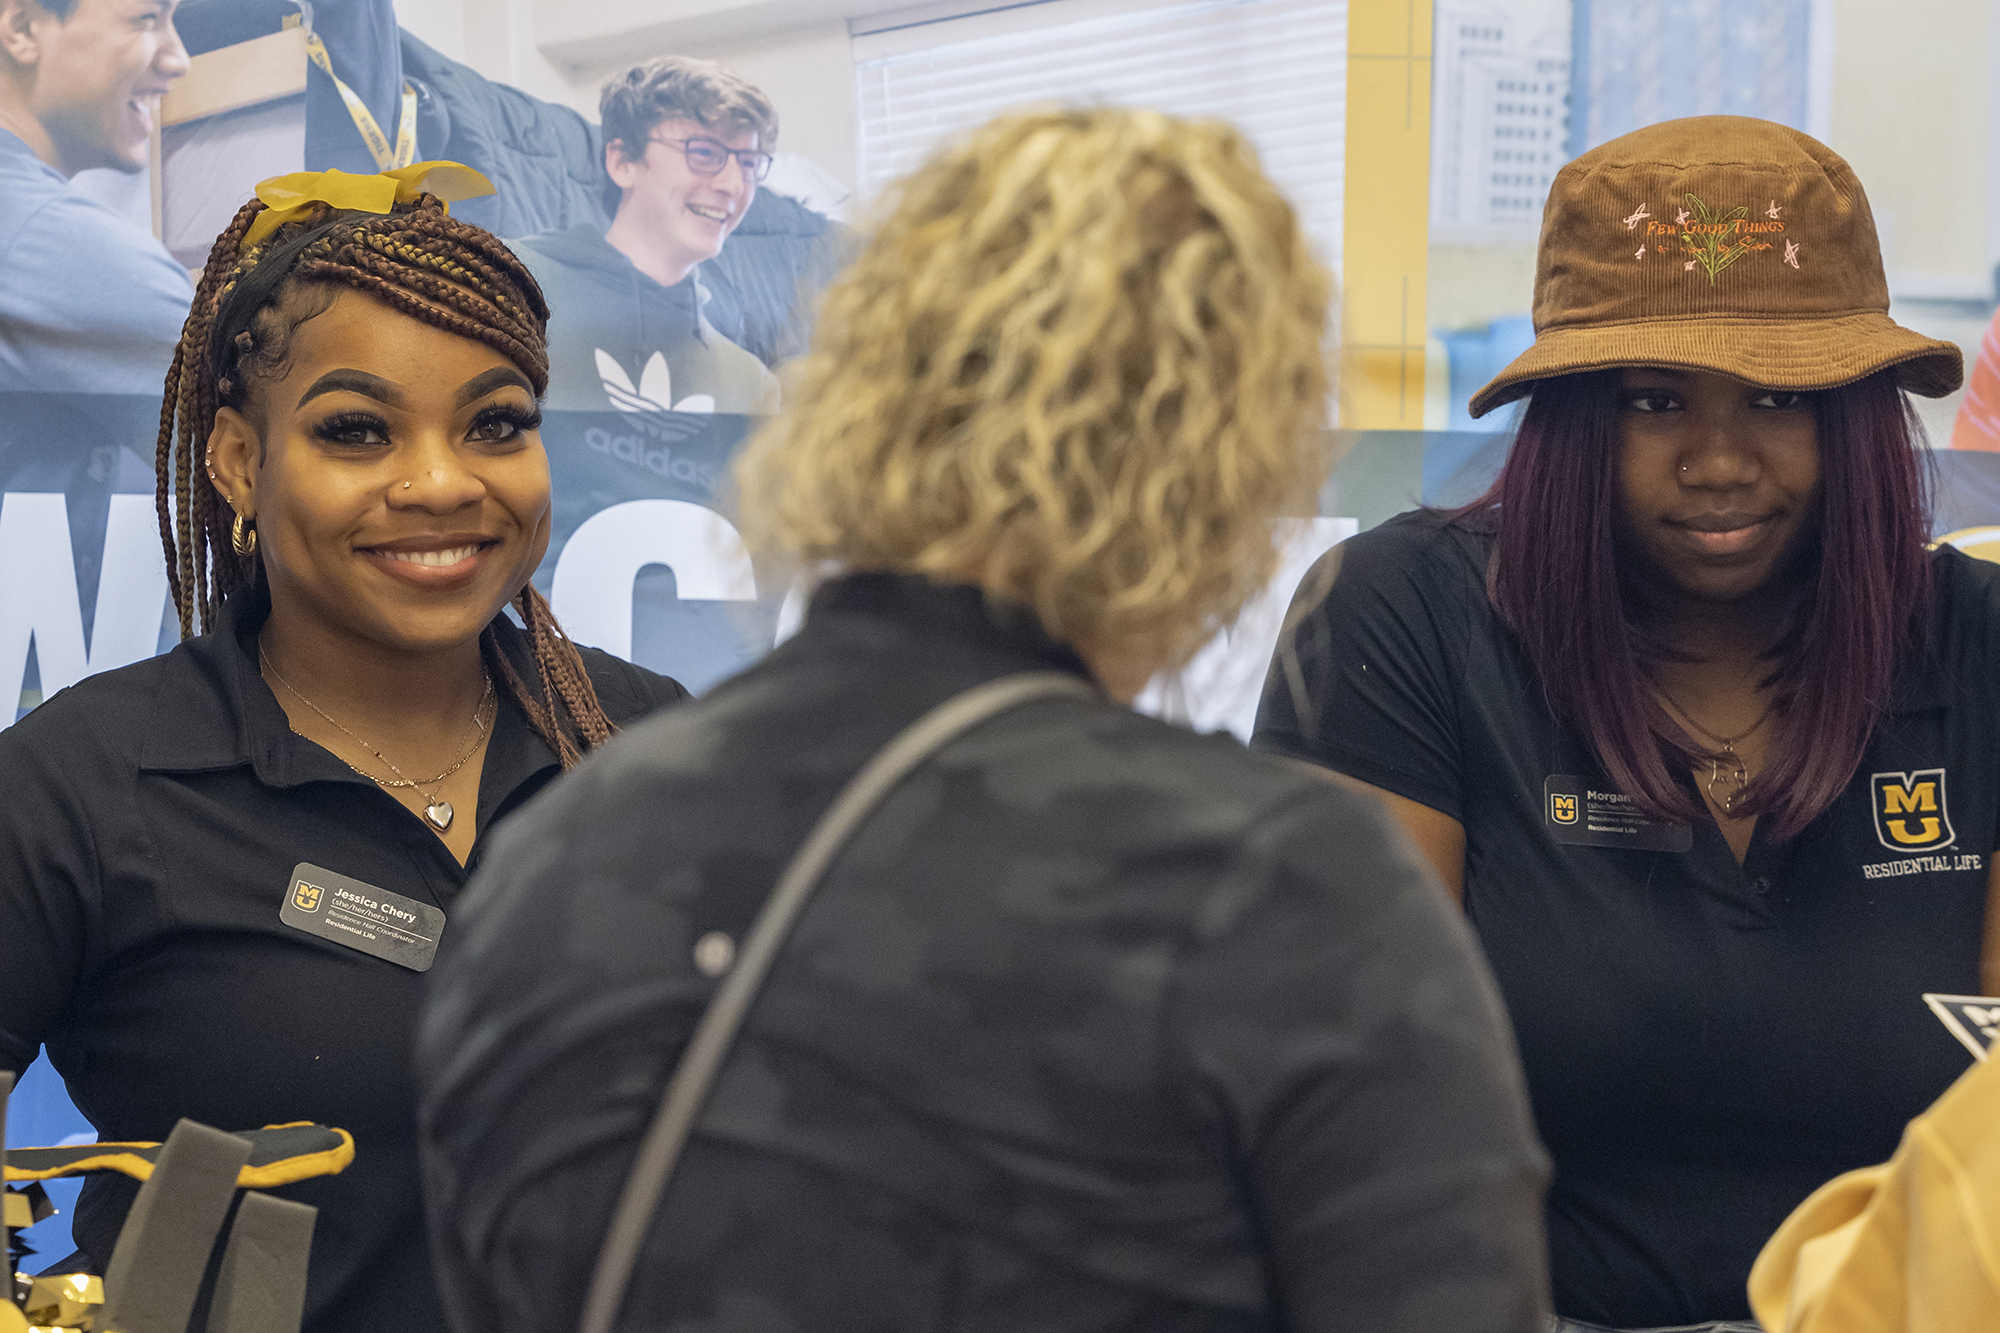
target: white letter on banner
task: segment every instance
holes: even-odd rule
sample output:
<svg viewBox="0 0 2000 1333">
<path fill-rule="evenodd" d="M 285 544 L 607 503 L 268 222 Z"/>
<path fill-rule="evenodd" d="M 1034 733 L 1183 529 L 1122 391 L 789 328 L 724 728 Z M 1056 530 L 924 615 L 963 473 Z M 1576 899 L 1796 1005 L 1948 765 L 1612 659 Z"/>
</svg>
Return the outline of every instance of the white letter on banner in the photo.
<svg viewBox="0 0 2000 1333">
<path fill-rule="evenodd" d="M 630 659 L 633 585 L 638 573 L 647 565 L 662 564 L 674 571 L 680 600 L 756 600 L 757 592 L 751 559 L 737 529 L 723 516 L 703 506 L 679 500 L 649 499 L 620 503 L 597 513 L 578 527 L 561 550 L 554 576 L 551 600 L 556 617 L 572 641 Z"/>
<path fill-rule="evenodd" d="M 64 496 L 60 493 L 6 493 L 0 500 L 0 723 L 12 724 L 23 684 L 30 641 L 35 647 L 44 698 L 84 675 L 87 664 L 80 607 Z"/>
<path fill-rule="evenodd" d="M 92 675 L 155 656 L 157 650 L 164 605 L 170 592 L 154 496 L 138 494 L 116 494 L 111 497 L 87 668 Z M 46 669 L 44 693 L 48 694 Z"/>
<path fill-rule="evenodd" d="M 86 655 L 65 499 L 60 493 L 8 493 L 0 501 L 0 726 L 9 725 L 24 679 L 30 641 L 35 647 L 43 698 L 91 674 L 123 666 L 155 654 L 163 606 L 168 589 L 153 497 L 127 494 L 111 496 L 90 648 Z"/>
</svg>

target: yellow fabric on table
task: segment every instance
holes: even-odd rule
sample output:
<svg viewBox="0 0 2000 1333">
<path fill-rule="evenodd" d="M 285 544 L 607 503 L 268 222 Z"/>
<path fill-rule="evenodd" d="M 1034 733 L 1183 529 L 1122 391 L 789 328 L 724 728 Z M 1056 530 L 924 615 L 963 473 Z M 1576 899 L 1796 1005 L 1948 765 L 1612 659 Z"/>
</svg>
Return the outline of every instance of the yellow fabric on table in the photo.
<svg viewBox="0 0 2000 1333">
<path fill-rule="evenodd" d="M 1895 1156 L 1886 1164 L 1845 1174 L 1816 1191 L 1791 1215 L 1761 1252 L 1750 1276 L 1749 1291 L 1753 1311 L 1769 1333 L 1992 1333 L 2000 1328 L 2000 1130 L 2000 1059 L 1970 1069 L 1907 1129 Z"/>
</svg>

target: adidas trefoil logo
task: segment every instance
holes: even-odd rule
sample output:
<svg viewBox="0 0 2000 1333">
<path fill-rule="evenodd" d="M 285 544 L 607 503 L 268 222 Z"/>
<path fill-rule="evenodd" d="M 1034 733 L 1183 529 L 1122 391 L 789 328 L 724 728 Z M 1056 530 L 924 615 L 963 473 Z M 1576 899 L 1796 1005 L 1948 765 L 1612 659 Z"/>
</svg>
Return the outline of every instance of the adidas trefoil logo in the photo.
<svg viewBox="0 0 2000 1333">
<path fill-rule="evenodd" d="M 600 348 L 595 350 L 595 358 L 602 384 L 612 404 L 622 412 L 647 414 L 671 412 L 694 413 L 715 413 L 715 402 L 712 394 L 692 394 L 677 402 L 673 402 L 670 371 L 663 354 L 656 350 L 645 363 L 637 387 L 615 357 Z"/>
</svg>

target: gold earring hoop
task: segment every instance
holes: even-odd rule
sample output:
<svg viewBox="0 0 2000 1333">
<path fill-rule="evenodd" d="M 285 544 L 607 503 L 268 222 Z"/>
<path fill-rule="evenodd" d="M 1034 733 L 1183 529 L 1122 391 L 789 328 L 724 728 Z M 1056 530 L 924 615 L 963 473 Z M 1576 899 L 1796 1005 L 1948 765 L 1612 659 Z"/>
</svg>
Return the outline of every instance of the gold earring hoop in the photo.
<svg viewBox="0 0 2000 1333">
<path fill-rule="evenodd" d="M 253 525 L 246 530 L 246 519 L 239 512 L 234 519 L 231 530 L 231 546 L 238 555 L 249 556 L 256 551 L 258 540 L 257 533 Z"/>
</svg>

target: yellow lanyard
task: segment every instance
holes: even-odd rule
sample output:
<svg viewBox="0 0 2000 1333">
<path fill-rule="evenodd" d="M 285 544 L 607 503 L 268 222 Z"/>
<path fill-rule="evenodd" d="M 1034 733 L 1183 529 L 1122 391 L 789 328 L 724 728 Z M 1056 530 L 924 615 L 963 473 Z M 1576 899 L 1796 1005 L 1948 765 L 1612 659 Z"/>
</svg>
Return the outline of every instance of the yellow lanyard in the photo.
<svg viewBox="0 0 2000 1333">
<path fill-rule="evenodd" d="M 349 114 L 380 170 L 385 171 L 411 165 L 416 157 L 416 92 L 407 81 L 403 85 L 397 138 L 393 149 L 367 106 L 349 86 L 336 75 L 323 41 L 317 34 L 308 30 L 304 39 L 309 57 L 333 82 Z"/>
</svg>

